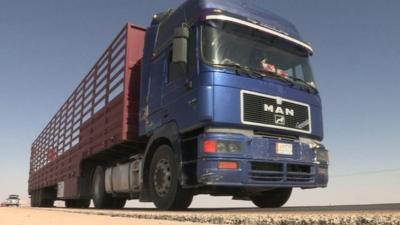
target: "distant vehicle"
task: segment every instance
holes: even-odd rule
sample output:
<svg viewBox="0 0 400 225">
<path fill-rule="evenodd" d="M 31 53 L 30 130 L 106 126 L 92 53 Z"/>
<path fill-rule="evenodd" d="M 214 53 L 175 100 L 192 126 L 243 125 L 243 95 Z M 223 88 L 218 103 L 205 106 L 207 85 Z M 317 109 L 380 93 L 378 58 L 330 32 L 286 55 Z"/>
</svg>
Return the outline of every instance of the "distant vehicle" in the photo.
<svg viewBox="0 0 400 225">
<path fill-rule="evenodd" d="M 6 200 L 5 202 L 1 203 L 2 208 L 4 206 L 8 207 L 11 206 L 15 206 L 19 207 L 20 206 L 20 202 L 19 202 L 20 200 L 18 195 L 9 195 L 9 196 Z"/>
</svg>

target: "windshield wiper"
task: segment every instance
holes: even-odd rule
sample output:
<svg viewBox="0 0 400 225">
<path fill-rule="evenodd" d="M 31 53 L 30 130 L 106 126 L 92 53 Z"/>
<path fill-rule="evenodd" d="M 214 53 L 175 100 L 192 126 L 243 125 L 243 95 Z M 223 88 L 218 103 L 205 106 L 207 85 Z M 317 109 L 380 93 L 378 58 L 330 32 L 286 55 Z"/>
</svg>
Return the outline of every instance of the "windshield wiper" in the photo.
<svg viewBox="0 0 400 225">
<path fill-rule="evenodd" d="M 264 76 L 258 73 L 257 73 L 250 68 L 245 66 L 243 66 L 237 63 L 227 63 L 223 64 L 212 64 L 215 66 L 221 66 L 235 69 L 236 73 L 239 74 L 239 71 L 245 72 L 247 76 L 252 77 L 252 75 L 254 75 L 259 78 L 261 78 Z"/>
<path fill-rule="evenodd" d="M 295 85 L 296 81 L 297 83 L 301 83 L 306 86 L 309 91 L 314 93 L 318 93 L 318 89 L 309 83 L 299 78 L 295 77 L 288 77 L 288 78 L 281 76 L 273 74 L 268 73 L 264 73 L 264 71 L 260 70 L 255 70 L 255 72 L 257 72 L 262 75 L 266 76 L 270 76 L 286 82 L 290 84 L 291 84 L 291 86 Z"/>
<path fill-rule="evenodd" d="M 223 64 L 213 64 L 216 66 L 222 66 L 227 67 L 234 68 L 236 72 L 241 71 L 246 72 L 246 75 L 250 77 L 255 76 L 258 78 L 262 78 L 261 79 L 267 76 L 273 77 L 285 82 L 291 86 L 295 85 L 294 84 L 293 81 L 290 80 L 280 76 L 269 74 L 267 74 L 262 71 L 250 68 L 250 67 L 239 65 L 241 64 L 235 63 L 227 63 Z"/>
<path fill-rule="evenodd" d="M 277 79 L 286 83 L 290 85 L 290 86 L 294 86 L 296 82 L 301 83 L 307 87 L 310 92 L 318 93 L 318 89 L 307 82 L 299 78 L 295 77 L 286 78 L 275 74 L 271 74 L 266 72 L 266 71 L 255 69 L 245 66 L 243 66 L 237 63 L 225 63 L 220 64 L 214 64 L 214 66 L 221 66 L 235 69 L 236 73 L 239 74 L 239 71 L 247 73 L 245 75 L 249 76 L 250 77 L 255 76 L 259 78 L 270 77 Z"/>
<path fill-rule="evenodd" d="M 295 85 L 293 84 L 295 83 L 291 80 L 281 76 L 275 74 L 267 73 L 266 72 L 266 71 L 256 69 L 252 69 L 253 72 L 259 74 L 260 76 L 265 77 L 267 76 L 275 78 L 284 82 L 285 82 L 291 86 Z"/>
<path fill-rule="evenodd" d="M 315 93 L 318 93 L 318 89 L 309 83 L 299 78 L 295 77 L 290 77 L 290 79 L 295 80 L 293 81 L 301 83 L 310 89 Z"/>
</svg>

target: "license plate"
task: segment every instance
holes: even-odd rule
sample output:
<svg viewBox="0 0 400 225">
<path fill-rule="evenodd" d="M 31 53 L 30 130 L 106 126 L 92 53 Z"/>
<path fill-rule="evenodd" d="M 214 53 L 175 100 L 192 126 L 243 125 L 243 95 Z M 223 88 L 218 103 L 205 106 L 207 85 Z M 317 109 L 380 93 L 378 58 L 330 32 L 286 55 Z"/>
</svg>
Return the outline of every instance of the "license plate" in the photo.
<svg viewBox="0 0 400 225">
<path fill-rule="evenodd" d="M 288 155 L 293 155 L 293 146 L 292 144 L 282 143 L 276 143 L 276 152 L 277 154 Z"/>
</svg>

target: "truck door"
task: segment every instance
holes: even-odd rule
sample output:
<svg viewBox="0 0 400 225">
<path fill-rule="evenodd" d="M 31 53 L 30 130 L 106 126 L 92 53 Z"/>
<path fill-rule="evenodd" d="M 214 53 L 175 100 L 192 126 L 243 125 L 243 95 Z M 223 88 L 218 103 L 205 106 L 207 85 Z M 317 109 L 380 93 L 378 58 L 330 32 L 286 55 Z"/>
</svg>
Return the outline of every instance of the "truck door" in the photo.
<svg viewBox="0 0 400 225">
<path fill-rule="evenodd" d="M 197 118 L 197 97 L 196 93 L 197 73 L 196 48 L 196 29 L 192 28 L 190 31 L 188 46 L 188 61 L 187 65 L 172 63 L 172 46 L 169 50 L 166 60 L 166 65 L 165 80 L 163 90 L 162 103 L 164 107 L 163 116 L 163 122 L 176 121 L 181 129 L 193 126 Z"/>
</svg>

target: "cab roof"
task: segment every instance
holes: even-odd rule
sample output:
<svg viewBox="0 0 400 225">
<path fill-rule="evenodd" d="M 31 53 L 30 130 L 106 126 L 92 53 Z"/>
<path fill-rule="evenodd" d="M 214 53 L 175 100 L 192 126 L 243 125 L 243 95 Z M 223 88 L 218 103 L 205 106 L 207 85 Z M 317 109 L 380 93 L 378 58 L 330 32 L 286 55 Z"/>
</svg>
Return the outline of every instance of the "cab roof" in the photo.
<svg viewBox="0 0 400 225">
<path fill-rule="evenodd" d="M 252 20 L 254 20 L 262 24 L 264 24 L 277 30 L 287 34 L 291 37 L 304 42 L 295 26 L 289 21 L 279 16 L 268 10 L 262 9 L 258 6 L 254 4 L 248 2 L 248 0 L 187 0 L 182 6 L 177 9 L 177 11 L 184 10 L 188 21 L 190 17 L 197 17 L 214 9 L 218 9 L 222 11 L 222 15 L 225 12 L 233 14 Z"/>
<path fill-rule="evenodd" d="M 180 7 L 173 11 L 172 10 L 162 13 L 156 14 L 150 26 L 157 27 L 157 32 L 154 49 L 156 54 L 171 41 L 174 33 L 174 29 L 184 23 L 191 25 L 206 18 L 211 15 L 220 15 L 233 17 L 251 24 L 255 23 L 260 27 L 266 27 L 270 30 L 273 30 L 274 35 L 282 37 L 298 45 L 305 47 L 312 56 L 313 50 L 301 37 L 295 26 L 287 20 L 269 11 L 252 4 L 245 0 L 186 0 Z"/>
</svg>

